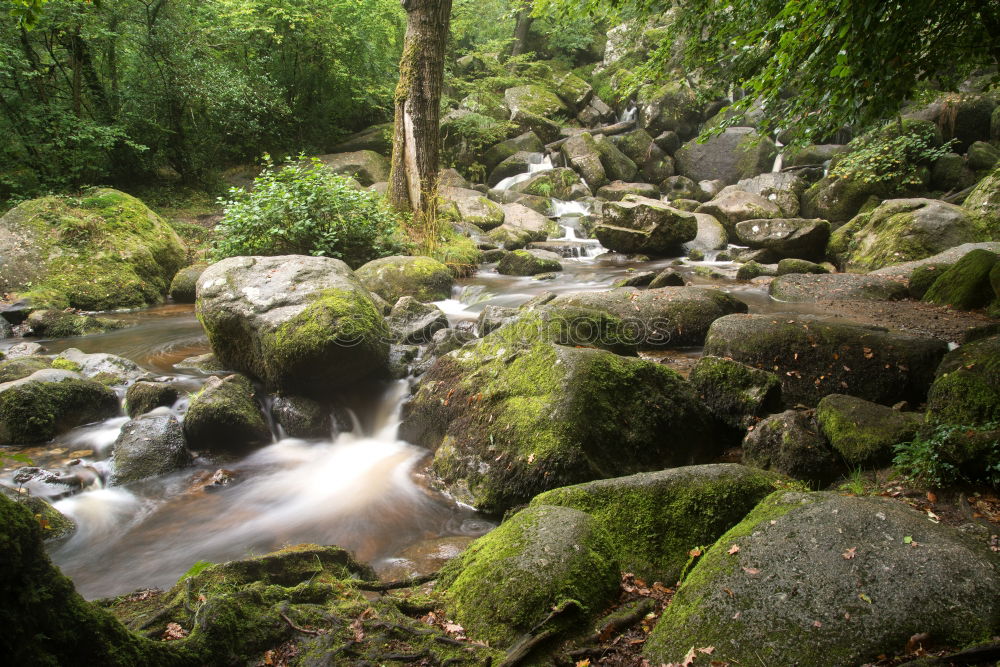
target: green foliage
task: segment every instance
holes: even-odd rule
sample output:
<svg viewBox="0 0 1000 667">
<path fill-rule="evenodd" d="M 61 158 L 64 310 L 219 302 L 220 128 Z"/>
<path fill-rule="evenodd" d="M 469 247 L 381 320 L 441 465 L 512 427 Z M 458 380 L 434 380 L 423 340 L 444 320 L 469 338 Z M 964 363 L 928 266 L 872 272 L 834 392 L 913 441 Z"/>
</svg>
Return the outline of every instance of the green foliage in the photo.
<svg viewBox="0 0 1000 667">
<path fill-rule="evenodd" d="M 251 191 L 232 187 L 228 200 L 222 202 L 226 211 L 217 228 L 220 237 L 213 246 L 212 255 L 217 259 L 233 256 L 298 254 L 335 257 L 355 268 L 374 258 L 401 253 L 404 249 L 397 216 L 376 193 L 358 189 L 354 180 L 333 173 L 317 159 L 300 156 L 298 161 L 278 169 L 267 156 L 267 166 L 255 180 Z"/>
<path fill-rule="evenodd" d="M 852 141 L 850 145 L 851 151 L 839 158 L 829 175 L 875 184 L 885 184 L 895 188 L 903 186 L 922 184 L 921 170 L 951 151 L 954 140 L 939 146 L 933 126 L 923 123 L 911 123 L 905 124 L 892 122 L 878 131 L 868 133 Z"/>
<path fill-rule="evenodd" d="M 942 487 L 961 482 L 983 482 L 1000 488 L 1000 437 L 996 436 L 1000 424 L 994 422 L 979 426 L 940 424 L 919 435 L 912 441 L 896 445 L 894 465 L 909 478 L 938 487 Z"/>
</svg>

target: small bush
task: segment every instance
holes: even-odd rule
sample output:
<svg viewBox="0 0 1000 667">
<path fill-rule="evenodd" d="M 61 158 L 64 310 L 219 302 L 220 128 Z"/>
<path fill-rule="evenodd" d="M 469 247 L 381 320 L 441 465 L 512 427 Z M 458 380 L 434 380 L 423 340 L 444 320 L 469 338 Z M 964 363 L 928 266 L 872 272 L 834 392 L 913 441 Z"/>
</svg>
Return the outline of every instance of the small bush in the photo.
<svg viewBox="0 0 1000 667">
<path fill-rule="evenodd" d="M 951 151 L 953 141 L 940 145 L 932 125 L 927 123 L 905 121 L 901 123 L 891 123 L 876 131 L 870 132 L 856 139 L 849 144 L 851 151 L 838 159 L 829 174 L 873 184 L 883 184 L 896 188 L 907 186 L 918 186 L 922 184 L 921 167 L 927 167 L 939 158 Z"/>
<path fill-rule="evenodd" d="M 255 180 L 251 191 L 231 187 L 228 200 L 221 200 L 225 213 L 217 228 L 220 237 L 213 245 L 211 253 L 215 260 L 233 256 L 298 254 L 340 258 L 353 268 L 380 257 L 403 253 L 405 249 L 398 217 L 377 193 L 359 189 L 351 179 L 332 173 L 318 159 L 301 157 L 283 168 L 275 168 L 268 158 L 266 167 Z"/>
<path fill-rule="evenodd" d="M 937 487 L 942 487 L 961 482 L 981 482 L 1000 488 L 1000 424 L 989 423 L 981 426 L 941 424 L 929 428 L 911 441 L 896 445 L 894 465 L 909 478 Z"/>
</svg>

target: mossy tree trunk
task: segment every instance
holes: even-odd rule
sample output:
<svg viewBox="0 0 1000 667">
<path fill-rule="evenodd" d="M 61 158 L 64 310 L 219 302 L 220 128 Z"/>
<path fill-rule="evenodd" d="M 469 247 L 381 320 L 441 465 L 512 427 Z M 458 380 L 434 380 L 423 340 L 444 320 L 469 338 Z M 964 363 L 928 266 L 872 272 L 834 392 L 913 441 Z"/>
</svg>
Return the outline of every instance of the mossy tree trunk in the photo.
<svg viewBox="0 0 1000 667">
<path fill-rule="evenodd" d="M 527 51 L 527 42 L 531 26 L 533 22 L 532 9 L 532 3 L 526 2 L 521 5 L 517 13 L 514 35 L 514 40 L 512 46 L 511 55 L 516 56 L 521 55 Z"/>
<path fill-rule="evenodd" d="M 395 95 L 395 118 L 389 200 L 399 210 L 413 213 L 415 225 L 425 227 L 435 219 L 440 143 L 439 130 L 440 100 L 443 80 L 444 54 L 449 28 L 452 0 L 402 0 L 402 5 L 407 14 L 407 27 L 400 67 L 400 76 Z"/>
</svg>

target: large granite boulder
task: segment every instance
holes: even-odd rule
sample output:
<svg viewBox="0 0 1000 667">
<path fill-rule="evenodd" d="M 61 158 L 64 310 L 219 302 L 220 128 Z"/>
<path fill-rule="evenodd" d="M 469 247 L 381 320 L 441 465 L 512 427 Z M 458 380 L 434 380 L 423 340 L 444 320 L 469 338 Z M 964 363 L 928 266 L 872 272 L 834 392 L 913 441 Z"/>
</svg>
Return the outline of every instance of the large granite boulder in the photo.
<svg viewBox="0 0 1000 667">
<path fill-rule="evenodd" d="M 982 425 L 1000 421 L 1000 336 L 995 335 L 962 345 L 945 356 L 937 370 L 937 375 L 928 395 L 928 416 L 931 421 L 963 425 Z"/>
<path fill-rule="evenodd" d="M 454 220 L 473 224 L 485 231 L 496 228 L 504 222 L 504 212 L 500 205 L 490 200 L 484 195 L 478 191 L 457 187 L 441 187 L 438 192 L 442 200 L 439 212 Z"/>
<path fill-rule="evenodd" d="M 182 427 L 175 417 L 168 415 L 163 416 L 149 416 L 127 422 L 114 443 L 112 454 L 113 470 L 109 484 L 120 485 L 169 473 L 188 465 L 193 458 L 186 448 Z"/>
<path fill-rule="evenodd" d="M 388 180 L 390 169 L 390 163 L 388 158 L 372 150 L 362 150 L 345 153 L 336 153 L 317 156 L 319 160 L 330 170 L 338 174 L 355 178 L 362 186 L 369 186 L 375 183 L 384 182 Z"/>
<path fill-rule="evenodd" d="M 432 258 L 424 256 L 392 256 L 373 260 L 358 268 L 355 274 L 358 281 L 372 293 L 393 305 L 401 296 L 411 296 L 421 301 L 435 301 L 449 298 L 454 280 L 451 272 L 446 265 Z"/>
<path fill-rule="evenodd" d="M 192 399 L 184 417 L 183 430 L 186 441 L 196 450 L 204 448 L 210 450 L 240 452 L 271 441 L 271 432 L 264 415 L 255 398 L 254 387 L 246 377 L 236 374 L 225 378 L 211 377 L 204 386 Z"/>
<path fill-rule="evenodd" d="M 981 180 L 963 202 L 963 207 L 983 217 L 987 222 L 991 230 L 996 231 L 1000 228 L 1000 166 L 991 172 Z"/>
<path fill-rule="evenodd" d="M 783 258 L 797 258 L 811 260 L 823 260 L 830 234 L 830 226 L 827 221 L 818 219 L 786 218 L 773 219 L 747 220 L 737 223 L 735 227 L 737 242 L 752 248 L 760 248 L 770 250 L 777 256 Z"/>
<path fill-rule="evenodd" d="M 808 273 L 804 272 L 790 273 L 783 273 L 781 264 L 792 260 L 783 260 L 779 265 L 779 277 L 769 284 L 769 293 L 775 300 L 794 303 L 804 303 L 824 301 L 889 301 L 902 300 L 909 297 L 909 290 L 905 282 L 888 276 L 850 274 Z"/>
<path fill-rule="evenodd" d="M 682 244 L 694 240 L 697 235 L 698 227 L 697 219 L 694 214 L 682 211 L 657 200 L 628 194 L 621 202 L 611 202 L 604 206 L 601 222 L 594 227 L 594 234 L 605 248 L 618 252 L 663 255 L 677 254 Z"/>
<path fill-rule="evenodd" d="M 737 238 L 736 224 L 743 221 L 782 218 L 782 212 L 776 203 L 760 195 L 740 190 L 728 190 L 718 194 L 709 201 L 698 206 L 696 212 L 709 214 L 716 218 L 725 228 L 730 237 Z"/>
<path fill-rule="evenodd" d="M 713 137 L 703 144 L 693 139 L 684 144 L 674 156 L 677 172 L 697 182 L 704 180 L 720 180 L 727 184 L 733 184 L 741 179 L 755 176 L 770 170 L 777 154 L 777 150 L 773 141 L 766 137 L 761 137 L 750 127 L 730 127 L 720 134 Z"/>
<path fill-rule="evenodd" d="M 371 295 L 345 263 L 333 258 L 297 256 L 228 258 L 209 267 L 199 279 L 196 309 L 218 361 L 226 367 L 252 375 L 272 388 L 301 393 L 323 393 L 365 378 L 385 374 L 388 354 L 388 333 L 384 320 Z"/>
<path fill-rule="evenodd" d="M 29 444 L 43 442 L 58 434 L 80 425 L 105 419 L 117 415 L 120 409 L 118 398 L 114 391 L 101 383 L 85 379 L 77 372 L 55 369 L 42 369 L 22 378 L 0 384 L 0 445 Z"/>
</svg>

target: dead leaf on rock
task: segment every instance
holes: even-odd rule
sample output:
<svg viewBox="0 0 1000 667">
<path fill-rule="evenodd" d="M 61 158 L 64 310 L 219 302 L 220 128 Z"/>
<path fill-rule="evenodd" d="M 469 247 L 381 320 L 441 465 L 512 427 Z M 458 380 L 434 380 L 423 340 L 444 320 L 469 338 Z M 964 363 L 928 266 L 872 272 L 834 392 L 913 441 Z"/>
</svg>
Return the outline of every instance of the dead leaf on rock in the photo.
<svg viewBox="0 0 1000 667">
<path fill-rule="evenodd" d="M 756 576 L 754 575 L 760 574 L 760 570 L 758 568 L 748 567 L 744 567 L 743 569 L 745 573 L 751 576 Z"/>
<path fill-rule="evenodd" d="M 734 544 L 729 548 L 730 549 L 726 552 L 731 555 L 735 554 L 740 551 L 740 547 L 738 545 Z"/>
<path fill-rule="evenodd" d="M 851 547 L 846 551 L 842 554 L 842 558 L 846 560 L 854 559 L 856 553 L 857 547 Z"/>
</svg>

